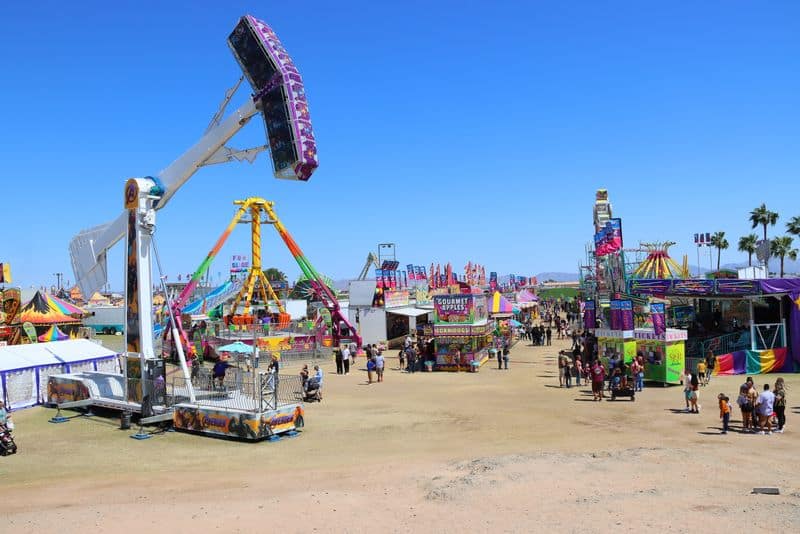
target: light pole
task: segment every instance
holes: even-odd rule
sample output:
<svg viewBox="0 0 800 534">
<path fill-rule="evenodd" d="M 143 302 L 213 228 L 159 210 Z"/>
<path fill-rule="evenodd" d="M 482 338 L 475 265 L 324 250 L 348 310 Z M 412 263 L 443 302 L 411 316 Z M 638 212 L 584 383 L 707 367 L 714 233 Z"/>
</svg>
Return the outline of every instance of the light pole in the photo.
<svg viewBox="0 0 800 534">
<path fill-rule="evenodd" d="M 62 289 L 62 282 L 63 273 L 59 272 L 55 273 L 52 274 L 57 278 L 57 289 L 60 290 Z"/>
<path fill-rule="evenodd" d="M 701 279 L 700 252 L 700 248 L 703 246 L 711 247 L 711 234 L 706 232 L 702 232 L 694 234 L 694 241 L 697 247 L 697 277 Z M 709 256 L 710 254 L 710 248 L 709 250 Z"/>
</svg>

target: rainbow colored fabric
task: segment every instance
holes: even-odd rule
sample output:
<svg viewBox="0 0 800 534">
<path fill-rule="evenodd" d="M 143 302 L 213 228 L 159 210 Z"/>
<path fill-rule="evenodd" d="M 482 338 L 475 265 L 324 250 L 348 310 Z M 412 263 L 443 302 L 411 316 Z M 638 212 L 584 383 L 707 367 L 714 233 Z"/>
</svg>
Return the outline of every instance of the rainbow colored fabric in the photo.
<svg viewBox="0 0 800 534">
<path fill-rule="evenodd" d="M 753 351 L 740 351 L 718 356 L 714 374 L 724 376 L 742 374 L 760 374 L 776 372 L 794 372 L 794 363 L 791 359 L 787 358 L 788 352 L 786 348 L 778 348 L 769 350 Z"/>
<path fill-rule="evenodd" d="M 491 298 L 489 304 L 489 313 L 512 313 L 513 307 L 510 301 L 509 301 L 498 292 L 495 292 Z"/>
<path fill-rule="evenodd" d="M 72 323 L 79 322 L 81 317 L 86 313 L 83 310 L 62 300 L 45 293 L 37 292 L 31 300 L 19 311 L 19 318 L 20 322 L 29 322 L 33 324 L 39 324 Z"/>
<path fill-rule="evenodd" d="M 56 325 L 53 325 L 43 334 L 37 337 L 40 342 L 48 342 L 59 341 L 64 340 L 69 338 L 70 336 L 62 332 Z"/>
</svg>

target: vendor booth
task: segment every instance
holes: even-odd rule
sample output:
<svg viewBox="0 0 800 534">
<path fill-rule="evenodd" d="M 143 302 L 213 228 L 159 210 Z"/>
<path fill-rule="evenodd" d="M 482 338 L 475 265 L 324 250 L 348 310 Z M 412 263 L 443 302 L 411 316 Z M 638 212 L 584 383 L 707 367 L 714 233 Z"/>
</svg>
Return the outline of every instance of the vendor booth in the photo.
<svg viewBox="0 0 800 534">
<path fill-rule="evenodd" d="M 685 368 L 685 342 L 687 338 L 687 331 L 677 329 L 668 329 L 658 334 L 654 330 L 646 329 L 635 329 L 634 334 L 637 353 L 641 352 L 645 359 L 645 380 L 665 384 L 680 384 L 682 374 Z"/>
<path fill-rule="evenodd" d="M 494 323 L 489 321 L 487 315 L 487 305 L 485 296 L 472 294 L 434 295 L 434 323 L 430 330 L 433 336 L 436 359 L 433 366 L 434 370 L 451 371 L 475 371 L 488 360 L 494 329 Z"/>
<path fill-rule="evenodd" d="M 621 356 L 626 364 L 630 364 L 636 355 L 637 347 L 637 343 L 633 330 L 596 329 L 594 333 L 597 338 L 598 348 L 598 355 L 605 366 L 608 367 L 608 362 L 613 353 Z"/>
<path fill-rule="evenodd" d="M 400 347 L 407 336 L 412 335 L 424 325 L 429 323 L 433 312 L 432 307 L 412 298 L 409 290 L 385 290 L 379 306 L 374 297 L 377 283 L 373 280 L 364 280 L 350 282 L 350 300 L 341 306 L 347 309 L 347 314 L 351 324 L 355 325 L 365 344 L 386 344 L 391 347 Z"/>
</svg>

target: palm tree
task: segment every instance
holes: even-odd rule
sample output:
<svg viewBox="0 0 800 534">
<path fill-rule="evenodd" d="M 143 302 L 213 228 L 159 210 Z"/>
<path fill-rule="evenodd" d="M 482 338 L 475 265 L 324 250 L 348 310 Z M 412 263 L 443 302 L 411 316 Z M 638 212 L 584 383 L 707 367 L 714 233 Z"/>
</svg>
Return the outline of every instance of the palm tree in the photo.
<svg viewBox="0 0 800 534">
<path fill-rule="evenodd" d="M 263 272 L 268 281 L 287 281 L 287 275 L 275 267 L 271 267 L 263 271 Z"/>
<path fill-rule="evenodd" d="M 714 233 L 711 237 L 711 245 L 716 248 L 718 252 L 717 265 L 717 272 L 720 268 L 721 254 L 721 250 L 729 248 L 729 244 L 725 236 L 725 232 L 719 231 Z"/>
<path fill-rule="evenodd" d="M 763 202 L 761 206 L 751 211 L 749 219 L 752 224 L 752 228 L 757 228 L 760 224 L 763 228 L 763 239 L 767 241 L 767 225 L 773 226 L 775 225 L 779 216 L 778 212 L 773 212 L 769 210 Z"/>
<path fill-rule="evenodd" d="M 752 267 L 752 255 L 756 252 L 757 246 L 758 236 L 755 234 L 749 234 L 749 235 L 740 237 L 738 244 L 738 249 L 740 252 L 744 252 L 748 253 L 748 266 Z"/>
<path fill-rule="evenodd" d="M 793 261 L 797 259 L 798 251 L 797 249 L 792 249 L 792 244 L 793 240 L 792 237 L 786 236 L 777 237 L 772 240 L 770 244 L 771 254 L 780 258 L 780 277 L 783 278 L 784 274 L 784 259 L 788 256 Z"/>
<path fill-rule="evenodd" d="M 786 227 L 788 233 L 796 236 L 800 236 L 800 216 L 796 216 L 791 218 L 789 222 L 787 222 Z"/>
</svg>

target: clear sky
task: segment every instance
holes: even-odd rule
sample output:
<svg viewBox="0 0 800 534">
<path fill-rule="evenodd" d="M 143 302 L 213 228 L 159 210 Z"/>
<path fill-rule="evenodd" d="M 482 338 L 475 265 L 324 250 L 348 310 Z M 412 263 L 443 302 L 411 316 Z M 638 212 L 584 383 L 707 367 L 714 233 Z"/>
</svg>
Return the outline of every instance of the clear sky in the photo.
<svg viewBox="0 0 800 534">
<path fill-rule="evenodd" d="M 320 168 L 307 184 L 274 180 L 266 154 L 255 162 L 202 168 L 158 216 L 159 249 L 170 280 L 195 269 L 234 214 L 232 201 L 252 195 L 275 200 L 277 212 L 316 268 L 336 279 L 357 276 L 368 252 L 382 242 L 395 242 L 401 265 L 451 261 L 458 269 L 472 259 L 501 274 L 576 270 L 591 233 L 593 195 L 598 186 L 608 188 L 616 216 L 622 216 L 626 247 L 644 240 L 675 240 L 675 259 L 688 252 L 694 264 L 693 232 L 725 230 L 732 245 L 722 262 L 742 260 L 734 242 L 749 230 L 748 212 L 763 201 L 786 220 L 800 213 L 800 2 L 508 2 L 423 1 L 391 2 L 41 1 L 7 2 L 0 17 L 0 102 L 4 103 L 0 131 L 0 261 L 10 262 L 19 285 L 54 284 L 56 271 L 73 281 L 67 250 L 69 239 L 81 229 L 112 220 L 121 212 L 124 179 L 157 173 L 199 139 L 225 91 L 241 74 L 225 42 L 240 15 L 250 13 L 268 22 L 278 34 L 304 77 L 319 149 Z M 300 272 L 277 236 L 266 228 L 264 262 L 295 276 Z M 244 226 L 235 233 L 212 268 L 213 279 L 227 270 L 230 254 L 249 253 L 249 233 Z M 261 120 L 253 122 L 231 143 L 239 148 L 264 143 Z M 122 251 L 119 244 L 110 258 L 111 286 L 121 289 Z"/>
</svg>

